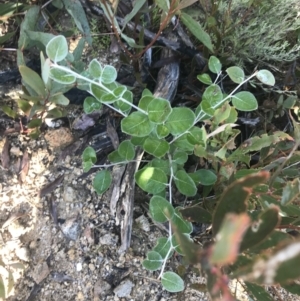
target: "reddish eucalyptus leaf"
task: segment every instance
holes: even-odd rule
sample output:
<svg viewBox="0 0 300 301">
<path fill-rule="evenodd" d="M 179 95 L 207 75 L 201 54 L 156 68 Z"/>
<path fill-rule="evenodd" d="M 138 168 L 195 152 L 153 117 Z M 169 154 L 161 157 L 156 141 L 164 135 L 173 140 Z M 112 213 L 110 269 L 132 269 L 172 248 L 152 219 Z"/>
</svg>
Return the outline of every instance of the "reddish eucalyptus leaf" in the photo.
<svg viewBox="0 0 300 301">
<path fill-rule="evenodd" d="M 254 221 L 247 231 L 245 235 L 241 244 L 240 251 L 242 251 L 255 246 L 265 240 L 274 230 L 279 223 L 281 219 L 279 215 L 279 208 L 274 206 L 266 210 L 259 216 L 257 221 Z"/>
<path fill-rule="evenodd" d="M 269 172 L 263 171 L 257 173 L 246 176 L 236 181 L 229 186 L 223 193 L 220 198 L 216 209 L 214 213 L 213 220 L 213 234 L 216 234 L 219 230 L 224 218 L 227 213 L 234 213 L 238 214 L 247 211 L 247 201 L 249 197 L 252 192 L 252 188 L 266 181 L 269 177 Z"/>
<path fill-rule="evenodd" d="M 238 215 L 229 213 L 226 216 L 218 233 L 216 237 L 216 243 L 212 247 L 212 253 L 209 260 L 212 264 L 223 265 L 233 263 L 236 259 L 238 255 L 241 241 L 244 234 L 250 224 L 250 218 L 247 213 L 243 213 Z"/>
</svg>

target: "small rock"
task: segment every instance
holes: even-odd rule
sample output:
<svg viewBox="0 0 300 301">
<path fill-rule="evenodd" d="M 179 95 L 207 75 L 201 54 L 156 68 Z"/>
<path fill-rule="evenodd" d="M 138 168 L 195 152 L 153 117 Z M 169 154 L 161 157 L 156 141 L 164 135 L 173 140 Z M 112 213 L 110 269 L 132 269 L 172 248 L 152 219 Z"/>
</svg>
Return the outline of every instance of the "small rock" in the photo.
<svg viewBox="0 0 300 301">
<path fill-rule="evenodd" d="M 23 154 L 19 147 L 13 146 L 12 146 L 10 150 L 10 154 L 17 157 L 21 156 Z"/>
<path fill-rule="evenodd" d="M 73 187 L 69 186 L 64 186 L 64 189 L 63 198 L 65 202 L 70 203 L 75 202 L 73 201 L 77 199 L 77 195 L 76 191 Z"/>
<path fill-rule="evenodd" d="M 142 215 L 135 220 L 136 222 L 143 231 L 148 232 L 150 231 L 150 224 L 147 218 L 143 215 Z"/>
<path fill-rule="evenodd" d="M 43 263 L 39 263 L 35 266 L 32 277 L 35 281 L 38 284 L 42 282 L 49 274 L 50 273 L 49 268 L 46 262 L 41 262 Z"/>
<path fill-rule="evenodd" d="M 16 256 L 20 259 L 24 261 L 28 261 L 26 262 L 30 261 L 28 249 L 24 247 L 20 247 L 22 248 L 17 248 L 15 251 Z"/>
<path fill-rule="evenodd" d="M 106 245 L 116 245 L 118 241 L 118 239 L 116 235 L 110 234 L 105 234 L 105 235 L 101 237 L 99 241 L 101 243 L 99 244 Z"/>
<path fill-rule="evenodd" d="M 80 221 L 76 216 L 75 218 L 71 218 L 67 220 L 62 224 L 60 224 L 60 227 L 64 235 L 71 240 L 75 241 L 77 240 L 79 236 L 81 231 L 81 226 Z"/>
<path fill-rule="evenodd" d="M 121 282 L 114 290 L 114 292 L 119 298 L 124 297 L 130 297 L 130 295 L 131 291 L 134 286 L 134 284 L 128 279 L 126 280 Z"/>
<path fill-rule="evenodd" d="M 68 145 L 72 143 L 73 141 L 73 136 L 71 132 L 68 128 L 64 127 L 62 127 L 57 129 L 48 131 L 45 135 L 45 139 L 50 146 L 51 147 L 56 148 L 60 148 Z"/>
<path fill-rule="evenodd" d="M 76 300 L 80 301 L 85 300 L 85 299 L 83 294 L 80 290 L 77 295 L 77 299 Z"/>
<path fill-rule="evenodd" d="M 76 271 L 80 272 L 82 269 L 82 262 L 81 264 L 80 262 L 76 264 Z"/>
</svg>

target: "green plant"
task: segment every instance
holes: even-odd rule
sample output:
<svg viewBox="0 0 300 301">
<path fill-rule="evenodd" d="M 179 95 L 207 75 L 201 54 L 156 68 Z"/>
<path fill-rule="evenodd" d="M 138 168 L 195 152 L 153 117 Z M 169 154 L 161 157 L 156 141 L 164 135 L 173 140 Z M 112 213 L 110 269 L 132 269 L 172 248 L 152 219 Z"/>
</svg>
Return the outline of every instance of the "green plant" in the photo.
<svg viewBox="0 0 300 301">
<path fill-rule="evenodd" d="M 289 143 L 282 144 L 283 140 L 293 143 L 294 139 L 286 133 L 278 132 L 268 135 L 254 136 L 237 148 L 234 144 L 234 139 L 240 131 L 234 129 L 237 118 L 237 110 L 248 111 L 257 109 L 257 101 L 252 93 L 245 91 L 237 92 L 245 82 L 252 81 L 256 78 L 266 85 L 274 85 L 275 81 L 273 76 L 268 70 L 261 70 L 246 78 L 242 69 L 238 67 L 231 67 L 226 70 L 227 75 L 238 86 L 228 95 L 224 95 L 217 83 L 221 75 L 222 63 L 215 57 L 211 57 L 208 65 L 211 72 L 217 75 L 214 83 L 208 74 L 199 75 L 199 80 L 208 85 L 203 95 L 203 100 L 194 112 L 188 108 L 172 108 L 167 100 L 154 97 L 149 90 L 145 90 L 137 106 L 132 103 L 132 94 L 126 87 L 115 82 L 117 73 L 113 66 L 103 66 L 95 59 L 90 62 L 88 69 L 79 74 L 60 62 L 67 58 L 68 50 L 63 36 L 57 36 L 48 43 L 46 49 L 48 58 L 42 67 L 48 71 L 49 77 L 58 82 L 68 84 L 76 82 L 84 86 L 93 96 L 85 100 L 84 108 L 87 113 L 104 104 L 123 115 L 121 130 L 132 137 L 120 143 L 118 149 L 109 155 L 110 164 L 95 167 L 96 152 L 89 146 L 82 155 L 85 172 L 94 167 L 103 168 L 94 178 L 94 188 L 100 194 L 105 192 L 111 184 L 110 166 L 127 163 L 134 160 L 136 146 L 140 147 L 154 158 L 134 174 L 137 185 L 147 193 L 153 195 L 150 201 L 149 208 L 152 217 L 156 222 L 169 222 L 169 235 L 159 239 L 153 250 L 148 253 L 143 265 L 150 270 L 161 270 L 159 276 L 165 289 L 175 293 L 184 289 L 184 282 L 178 274 L 170 271 L 165 272 L 166 265 L 174 251 L 185 256 L 191 263 L 200 263 L 207 276 L 208 290 L 213 300 L 217 300 L 221 293 L 226 300 L 234 300 L 225 281 L 230 278 L 245 279 L 244 285 L 251 295 L 263 294 L 261 284 L 281 283 L 285 288 L 290 289 L 290 281 L 299 276 L 299 271 L 283 272 L 283 267 L 298 264 L 300 253 L 299 243 L 293 241 L 288 234 L 273 230 L 281 225 L 282 214 L 296 223 L 299 209 L 293 203 L 300 193 L 298 179 L 286 182 L 277 177 L 285 164 L 291 167 L 293 163 L 300 156 L 296 150 L 299 143 L 297 139 L 289 157 L 272 167 L 264 164 L 264 160 L 283 150 Z M 214 204 L 206 205 L 199 203 L 191 207 L 183 208 L 173 206 L 173 192 L 174 186 L 185 197 L 196 197 L 199 183 L 204 187 L 202 192 L 204 197 L 214 188 L 216 195 Z M 191 241 L 192 221 L 211 223 L 216 242 L 211 246 L 204 249 Z M 211 163 L 211 170 L 201 169 L 191 173 L 186 172 L 185 164 L 190 156 L 205 158 Z M 260 150 L 262 166 L 255 169 L 241 169 L 236 172 L 237 165 L 248 166 L 252 153 Z M 256 258 L 257 250 L 270 250 L 262 257 Z M 284 259 L 277 259 L 291 250 L 293 254 Z M 256 267 L 261 261 L 264 269 L 256 271 Z M 267 170 L 278 169 L 271 177 Z M 277 249 L 279 242 L 284 240 L 285 244 Z M 292 228 L 290 223 L 283 227 Z M 232 177 L 238 179 L 232 184 Z"/>
<path fill-rule="evenodd" d="M 205 29 L 211 37 L 215 50 L 215 55 L 218 55 L 227 65 L 236 64 L 242 66 L 247 62 L 277 62 L 279 63 L 292 61 L 297 59 L 300 47 L 299 42 L 299 30 L 300 26 L 299 9 L 299 2 L 296 0 L 280 1 L 281 0 L 269 1 L 264 0 L 246 1 L 233 0 L 229 1 L 204 1 L 200 0 L 200 8 L 186 8 L 185 12 L 201 24 L 205 24 Z"/>
</svg>

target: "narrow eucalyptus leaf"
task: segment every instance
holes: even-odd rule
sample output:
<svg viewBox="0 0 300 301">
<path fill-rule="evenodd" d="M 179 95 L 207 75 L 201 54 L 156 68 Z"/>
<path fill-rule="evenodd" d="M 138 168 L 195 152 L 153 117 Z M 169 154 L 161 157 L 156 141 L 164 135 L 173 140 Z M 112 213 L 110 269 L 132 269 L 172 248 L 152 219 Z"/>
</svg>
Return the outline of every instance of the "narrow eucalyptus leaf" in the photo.
<svg viewBox="0 0 300 301">
<path fill-rule="evenodd" d="M 24 82 L 37 93 L 37 95 L 41 96 L 45 96 L 46 92 L 46 88 L 44 83 L 40 76 L 34 71 L 26 66 L 20 66 L 19 69 L 21 75 Z"/>
<path fill-rule="evenodd" d="M 213 52 L 213 47 L 210 36 L 206 33 L 202 27 L 199 22 L 195 21 L 191 16 L 185 13 L 181 12 L 180 17 L 180 19 L 184 24 L 199 41 L 212 52 Z"/>
</svg>

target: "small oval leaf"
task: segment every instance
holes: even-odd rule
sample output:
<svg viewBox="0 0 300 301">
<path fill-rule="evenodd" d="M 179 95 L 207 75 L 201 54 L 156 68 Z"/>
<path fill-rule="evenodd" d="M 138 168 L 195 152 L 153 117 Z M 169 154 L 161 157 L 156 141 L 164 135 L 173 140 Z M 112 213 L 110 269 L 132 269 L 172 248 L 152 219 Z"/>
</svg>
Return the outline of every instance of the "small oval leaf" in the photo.
<svg viewBox="0 0 300 301">
<path fill-rule="evenodd" d="M 158 222 L 163 223 L 169 220 L 173 217 L 174 213 L 174 209 L 172 205 L 165 198 L 158 196 L 153 196 L 150 201 L 149 207 L 150 213 L 153 219 Z"/>
<path fill-rule="evenodd" d="M 238 84 L 242 83 L 244 81 L 245 77 L 244 71 L 240 68 L 240 67 L 234 66 L 226 69 L 226 71 L 232 81 Z"/>
<path fill-rule="evenodd" d="M 184 290 L 184 282 L 180 276 L 173 272 L 165 272 L 162 276 L 161 281 L 164 288 L 168 291 L 174 293 L 179 292 Z"/>
<path fill-rule="evenodd" d="M 232 103 L 235 107 L 238 110 L 242 111 L 246 111 L 246 112 L 255 110 L 258 108 L 258 104 L 256 99 L 254 95 L 251 93 L 247 91 L 241 91 L 243 92 L 239 92 L 232 96 Z"/>
<path fill-rule="evenodd" d="M 274 86 L 275 84 L 275 79 L 273 75 L 270 71 L 264 69 L 259 71 L 258 72 L 256 75 L 257 79 L 263 83 L 267 85 Z"/>
<path fill-rule="evenodd" d="M 47 55 L 50 59 L 56 63 L 61 61 L 67 56 L 68 52 L 68 46 L 67 41 L 65 37 L 61 35 L 55 37 L 49 41 L 46 47 L 46 51 Z"/>
<path fill-rule="evenodd" d="M 98 194 L 103 194 L 109 187 L 112 181 L 112 178 L 110 172 L 106 170 L 102 170 L 96 175 L 93 181 L 93 186 L 95 190 Z"/>
</svg>

